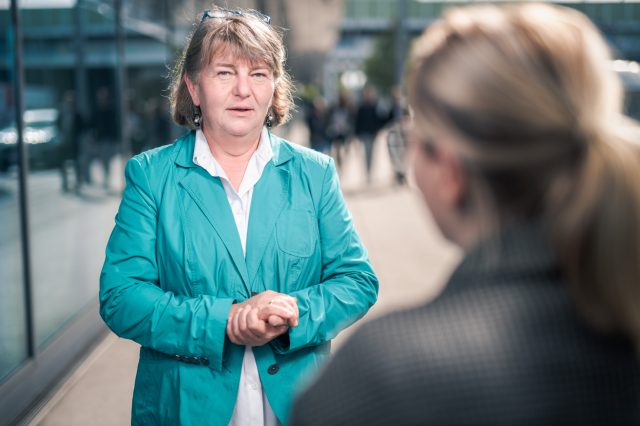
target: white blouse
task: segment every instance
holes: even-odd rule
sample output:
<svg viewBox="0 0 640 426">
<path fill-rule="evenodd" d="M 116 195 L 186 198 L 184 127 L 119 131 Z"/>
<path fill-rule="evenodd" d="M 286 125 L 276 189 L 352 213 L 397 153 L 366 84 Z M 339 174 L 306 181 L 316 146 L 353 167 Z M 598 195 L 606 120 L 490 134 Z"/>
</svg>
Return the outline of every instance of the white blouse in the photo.
<svg viewBox="0 0 640 426">
<path fill-rule="evenodd" d="M 264 127 L 262 133 L 258 147 L 249 161 L 238 191 L 236 192 L 226 174 L 214 157 L 201 130 L 197 130 L 193 159 L 194 163 L 206 170 L 212 176 L 220 178 L 226 193 L 229 204 L 231 208 L 242 246 L 243 252 L 246 256 L 246 242 L 253 188 L 260 178 L 267 163 L 274 157 L 269 141 L 268 130 Z M 255 358 L 251 347 L 247 346 L 245 349 L 238 393 L 233 415 L 229 424 L 233 426 L 276 426 L 281 425 L 271 407 L 263 390 Z"/>
</svg>

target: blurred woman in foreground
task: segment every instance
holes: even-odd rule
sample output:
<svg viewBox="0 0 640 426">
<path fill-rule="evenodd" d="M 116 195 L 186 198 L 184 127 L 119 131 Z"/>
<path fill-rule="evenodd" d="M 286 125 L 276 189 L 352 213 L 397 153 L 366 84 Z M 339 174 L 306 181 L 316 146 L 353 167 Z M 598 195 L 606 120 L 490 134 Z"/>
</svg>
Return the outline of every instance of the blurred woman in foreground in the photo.
<svg viewBox="0 0 640 426">
<path fill-rule="evenodd" d="M 300 398 L 293 414 L 293 424 L 537 424 L 640 424 L 640 168 L 637 126 L 623 117 L 621 84 L 608 67 L 609 55 L 601 35 L 586 17 L 575 11 L 551 5 L 480 6 L 450 10 L 417 41 L 410 59 L 407 90 L 414 117 L 410 133 L 415 180 L 443 234 L 465 250 L 465 256 L 440 297 L 426 306 L 393 314 L 364 325 L 339 352 L 323 374 Z"/>
</svg>

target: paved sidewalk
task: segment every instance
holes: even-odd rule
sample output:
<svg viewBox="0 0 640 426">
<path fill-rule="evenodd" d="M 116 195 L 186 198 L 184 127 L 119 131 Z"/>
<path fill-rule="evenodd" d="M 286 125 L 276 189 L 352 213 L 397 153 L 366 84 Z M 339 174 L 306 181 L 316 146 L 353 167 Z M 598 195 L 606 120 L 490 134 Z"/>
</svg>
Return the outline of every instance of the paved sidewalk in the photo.
<svg viewBox="0 0 640 426">
<path fill-rule="evenodd" d="M 436 295 L 459 258 L 458 251 L 443 241 L 430 218 L 416 189 L 393 186 L 384 138 L 377 140 L 374 177 L 371 186 L 365 185 L 363 152 L 358 145 L 354 145 L 346 159 L 340 178 L 349 208 L 380 280 L 379 301 L 363 321 L 367 321 L 392 309 L 419 304 Z M 98 425 L 126 425 L 130 423 L 130 405 L 137 359 L 138 345 L 110 334 L 90 355 L 33 420 L 30 424 L 39 425 L 83 426 Z M 358 324 L 337 336 L 337 347 Z M 303 133 L 298 133 L 299 138 L 291 140 L 306 140 Z M 294 128 L 291 133 L 304 132 L 298 128 Z"/>
</svg>

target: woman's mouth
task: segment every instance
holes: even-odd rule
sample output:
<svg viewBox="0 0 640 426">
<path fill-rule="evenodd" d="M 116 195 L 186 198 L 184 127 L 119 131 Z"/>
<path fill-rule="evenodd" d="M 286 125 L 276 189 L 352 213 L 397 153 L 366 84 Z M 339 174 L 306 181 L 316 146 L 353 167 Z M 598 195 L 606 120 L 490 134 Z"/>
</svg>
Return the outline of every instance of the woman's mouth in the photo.
<svg viewBox="0 0 640 426">
<path fill-rule="evenodd" d="M 252 108 L 244 107 L 232 107 L 234 108 L 229 108 L 228 110 L 234 113 L 243 114 L 249 113 L 250 112 L 254 110 Z"/>
</svg>

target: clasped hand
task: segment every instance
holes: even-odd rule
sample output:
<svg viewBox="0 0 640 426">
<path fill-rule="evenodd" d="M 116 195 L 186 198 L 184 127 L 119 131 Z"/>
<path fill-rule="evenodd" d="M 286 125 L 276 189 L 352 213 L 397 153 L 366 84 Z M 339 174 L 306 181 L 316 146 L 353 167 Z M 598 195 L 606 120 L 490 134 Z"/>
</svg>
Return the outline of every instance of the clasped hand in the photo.
<svg viewBox="0 0 640 426">
<path fill-rule="evenodd" d="M 226 334 L 231 342 L 239 345 L 252 346 L 261 346 L 288 331 L 289 327 L 297 327 L 299 314 L 296 298 L 269 290 L 266 290 L 241 303 L 232 305 L 227 323 Z"/>
</svg>

